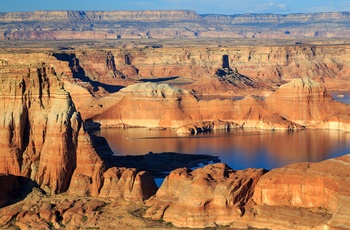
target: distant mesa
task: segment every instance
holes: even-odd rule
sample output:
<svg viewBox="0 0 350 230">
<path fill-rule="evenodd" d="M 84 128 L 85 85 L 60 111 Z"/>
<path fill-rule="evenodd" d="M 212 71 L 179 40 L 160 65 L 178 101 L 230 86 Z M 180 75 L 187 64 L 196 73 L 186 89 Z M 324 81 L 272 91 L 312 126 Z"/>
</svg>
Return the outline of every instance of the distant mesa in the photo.
<svg viewBox="0 0 350 230">
<path fill-rule="evenodd" d="M 76 39 L 110 39 L 133 38 L 193 38 L 197 37 L 226 38 L 269 38 L 336 37 L 346 37 L 350 36 L 349 23 L 350 16 L 349 12 L 334 12 L 280 15 L 282 14 L 248 14 L 224 15 L 212 14 L 200 15 L 193 11 L 187 10 L 157 10 L 151 11 L 50 11 L 16 12 L 0 13 L 0 28 L 2 32 L 0 40 L 26 40 L 30 39 L 45 40 Z M 190 22 L 192 27 L 187 27 Z"/>
</svg>

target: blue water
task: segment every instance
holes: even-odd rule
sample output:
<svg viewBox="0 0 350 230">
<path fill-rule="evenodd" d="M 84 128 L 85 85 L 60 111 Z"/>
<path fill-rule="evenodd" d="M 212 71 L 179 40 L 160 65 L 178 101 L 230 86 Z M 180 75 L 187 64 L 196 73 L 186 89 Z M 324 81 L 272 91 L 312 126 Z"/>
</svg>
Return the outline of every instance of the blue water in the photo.
<svg viewBox="0 0 350 230">
<path fill-rule="evenodd" d="M 160 152 L 173 152 L 193 154 L 203 154 L 219 156 L 220 160 L 234 169 L 257 168 L 271 169 L 298 162 L 316 162 L 350 153 L 350 134 L 342 131 L 330 130 L 306 130 L 293 132 L 277 131 L 265 131 L 256 129 L 234 130 L 227 132 L 216 132 L 184 137 L 179 137 L 174 130 L 169 129 L 164 131 L 152 131 L 142 128 L 135 128 L 131 129 L 103 129 L 95 133 L 106 138 L 111 148 L 116 155 L 141 155 L 146 154 L 151 151 L 155 153 Z"/>
</svg>

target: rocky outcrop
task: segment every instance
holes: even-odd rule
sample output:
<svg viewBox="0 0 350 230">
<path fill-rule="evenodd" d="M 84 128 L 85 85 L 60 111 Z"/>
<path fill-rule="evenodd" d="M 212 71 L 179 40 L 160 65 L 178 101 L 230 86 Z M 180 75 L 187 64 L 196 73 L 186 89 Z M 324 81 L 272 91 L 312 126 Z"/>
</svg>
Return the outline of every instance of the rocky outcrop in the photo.
<svg viewBox="0 0 350 230">
<path fill-rule="evenodd" d="M 187 227 L 198 228 L 224 226 L 229 225 L 245 213 L 245 205 L 250 200 L 254 190 L 255 185 L 259 179 L 265 172 L 264 170 L 254 169 L 250 169 L 239 171 L 235 171 L 224 164 L 220 164 L 208 165 L 203 168 L 192 171 L 185 168 L 175 170 L 167 177 L 154 197 L 147 201 L 147 205 L 150 206 L 144 217 L 151 218 L 157 220 L 162 219 L 179 227 Z"/>
<path fill-rule="evenodd" d="M 123 198 L 130 200 L 143 200 L 155 193 L 156 186 L 154 181 L 146 172 L 121 170 L 114 174 L 110 171 L 117 170 L 112 163 L 107 161 L 111 154 L 110 149 L 99 150 L 96 144 L 96 139 L 84 131 L 82 119 L 74 104 L 69 92 L 65 88 L 65 81 L 71 84 L 68 79 L 72 79 L 72 74 L 69 70 L 69 66 L 50 55 L 44 54 L 28 55 L 8 54 L 0 56 L 5 64 L 0 71 L 1 112 L 0 117 L 2 121 L 0 125 L 1 148 L 0 159 L 0 173 L 9 174 L 32 179 L 49 194 L 55 194 L 65 192 L 87 196 L 98 196 L 104 187 L 106 191 L 111 186 L 113 191 L 105 192 L 103 196 L 116 196 L 117 190 L 123 186 L 113 188 L 113 182 L 107 180 L 119 179 L 121 174 L 124 185 L 129 183 L 129 188 L 119 192 Z M 22 57 L 31 58 L 28 60 Z"/>
<path fill-rule="evenodd" d="M 114 98 L 114 104 L 112 105 L 100 114 L 92 118 L 95 122 L 99 123 L 103 126 L 115 127 L 132 126 L 159 127 L 177 127 L 191 122 L 192 121 L 191 117 L 199 117 L 198 111 L 185 111 L 192 104 L 198 103 L 196 97 L 188 91 L 167 84 L 145 83 L 139 83 L 127 87 L 110 96 Z M 110 100 L 108 97 L 106 100 Z"/>
<path fill-rule="evenodd" d="M 346 111 L 349 109 L 349 106 L 335 101 L 328 93 L 324 86 L 308 78 L 301 78 L 299 79 L 295 79 L 289 83 L 281 86 L 276 92 L 266 99 L 267 108 L 271 113 L 280 115 L 280 116 L 292 121 L 310 128 L 314 127 L 319 128 L 324 128 L 322 127 L 330 128 L 328 125 L 330 119 L 348 114 Z M 338 119 L 339 123 L 338 127 L 341 127 L 343 122 Z M 344 130 L 348 130 L 347 129 L 345 124 Z"/>
<path fill-rule="evenodd" d="M 194 227 L 198 228 L 213 227 L 221 227 L 237 229 L 258 228 L 278 229 L 303 228 L 343 228 L 348 225 L 350 220 L 347 214 L 350 206 L 348 184 L 349 154 L 345 156 L 316 163 L 299 163 L 290 165 L 267 172 L 263 170 L 249 169 L 242 171 L 235 171 L 222 164 L 209 165 L 193 171 L 184 168 L 173 171 L 165 180 L 155 196 L 151 197 L 146 203 L 149 207 L 144 216 L 148 218 L 169 222 L 178 227 Z"/>
<path fill-rule="evenodd" d="M 191 134 L 195 134 L 209 132 L 216 130 L 222 130 L 229 131 L 230 129 L 239 128 L 239 125 L 235 123 L 225 122 L 218 120 L 217 121 L 207 122 L 203 122 L 195 124 L 187 125 L 179 127 L 176 131 L 177 134 L 182 135 Z"/>
<path fill-rule="evenodd" d="M 266 215 L 267 207 L 287 207 L 291 210 L 296 208 L 301 209 L 308 209 L 327 217 L 327 220 L 323 220 L 318 226 L 328 226 L 332 228 L 341 228 L 349 225 L 349 219 L 347 215 L 349 208 L 349 182 L 347 172 L 349 168 L 349 154 L 345 156 L 316 163 L 301 163 L 289 165 L 281 168 L 272 170 L 260 179 L 255 188 L 253 199 L 257 205 L 264 208 L 260 211 Z M 253 228 L 262 225 L 269 226 L 262 218 L 257 217 L 255 222 L 250 223 Z"/>
</svg>

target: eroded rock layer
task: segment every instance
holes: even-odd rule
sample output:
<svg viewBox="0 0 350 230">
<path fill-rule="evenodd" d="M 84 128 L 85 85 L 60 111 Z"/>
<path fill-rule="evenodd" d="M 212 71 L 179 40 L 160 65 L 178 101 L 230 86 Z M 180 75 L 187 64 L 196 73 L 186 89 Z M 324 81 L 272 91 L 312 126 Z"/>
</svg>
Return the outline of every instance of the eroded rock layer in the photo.
<svg viewBox="0 0 350 230">
<path fill-rule="evenodd" d="M 306 44 L 296 45 L 288 43 L 284 45 L 256 45 L 236 46 L 231 43 L 218 40 L 212 42 L 208 45 L 194 45 L 177 44 L 156 48 L 146 45 L 130 43 L 127 47 L 119 47 L 99 49 L 91 49 L 83 46 L 69 51 L 62 51 L 52 54 L 60 60 L 69 62 L 76 75 L 92 81 L 97 81 L 104 84 L 121 85 L 120 79 L 124 78 L 137 80 L 142 79 L 161 79 L 174 78 L 185 79 L 189 84 L 182 87 L 195 90 L 197 94 L 210 95 L 250 94 L 256 90 L 263 90 L 270 91 L 291 80 L 298 77 L 309 77 L 324 85 L 330 90 L 343 90 L 350 87 L 348 78 L 350 71 L 350 54 L 348 45 L 324 45 Z M 104 86 L 100 84 L 95 87 Z"/>
<path fill-rule="evenodd" d="M 32 179 L 48 193 L 61 193 L 67 191 L 71 194 L 77 194 L 85 196 L 99 196 L 102 188 L 106 191 L 101 196 L 121 197 L 127 200 L 139 200 L 146 199 L 155 193 L 156 186 L 154 180 L 144 172 L 140 172 L 133 169 L 115 169 L 111 164 L 103 161 L 111 154 L 111 150 L 98 151 L 94 138 L 84 131 L 81 116 L 76 109 L 70 94 L 65 88 L 65 81 L 70 89 L 75 89 L 72 85 L 72 72 L 67 62 L 61 62 L 51 55 L 43 54 L 9 54 L 0 56 L 3 63 L 0 73 L 1 82 L 0 86 L 1 106 L 0 118 L 2 122 L 0 126 L 0 144 L 1 148 L 0 159 L 0 172 Z M 113 188 L 114 180 L 120 179 L 126 181 L 119 184 L 129 184 L 127 189 L 122 186 Z"/>
<path fill-rule="evenodd" d="M 165 180 L 155 196 L 147 201 L 147 205 L 151 206 L 147 211 L 145 217 L 157 220 L 162 219 L 180 227 L 188 227 L 197 228 L 221 226 L 228 225 L 244 214 L 245 210 L 245 204 L 250 200 L 254 190 L 255 185 L 259 179 L 265 172 L 264 170 L 250 169 L 239 171 L 234 171 L 224 164 L 215 164 L 206 166 L 193 172 L 185 168 L 174 170 Z"/>
<path fill-rule="evenodd" d="M 102 126 L 111 127 L 128 127 L 132 126 L 145 127 L 168 127 L 177 128 L 179 133 L 193 133 L 218 129 L 228 129 L 234 127 L 253 127 L 274 130 L 294 130 L 306 128 L 328 128 L 348 130 L 349 122 L 349 106 L 333 100 L 324 87 L 318 83 L 308 78 L 298 78 L 281 87 L 265 100 L 258 97 L 247 96 L 242 100 L 199 100 L 189 91 L 165 84 L 147 83 L 140 83 L 126 87 L 106 100 L 107 107 L 100 109 L 100 113 L 92 117 L 94 121 Z M 113 104 L 108 102 L 114 100 Z"/>
</svg>

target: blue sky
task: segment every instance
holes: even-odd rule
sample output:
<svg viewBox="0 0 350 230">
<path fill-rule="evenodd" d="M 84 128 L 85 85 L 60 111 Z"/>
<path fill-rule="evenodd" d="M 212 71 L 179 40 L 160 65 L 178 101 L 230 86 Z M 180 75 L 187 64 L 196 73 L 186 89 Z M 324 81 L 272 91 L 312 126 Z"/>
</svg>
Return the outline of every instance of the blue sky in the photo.
<svg viewBox="0 0 350 230">
<path fill-rule="evenodd" d="M 350 11 L 350 0 L 0 0 L 0 12 L 19 11 L 52 10 L 148 10 L 171 9 L 185 9 L 194 10 L 198 13 L 203 14 L 207 13 L 224 14 L 264 13 L 278 13 L 282 14 L 289 13 L 326 12 L 333 11 Z"/>
</svg>

